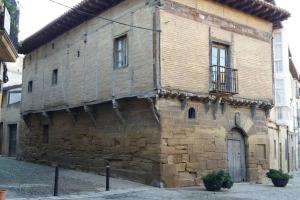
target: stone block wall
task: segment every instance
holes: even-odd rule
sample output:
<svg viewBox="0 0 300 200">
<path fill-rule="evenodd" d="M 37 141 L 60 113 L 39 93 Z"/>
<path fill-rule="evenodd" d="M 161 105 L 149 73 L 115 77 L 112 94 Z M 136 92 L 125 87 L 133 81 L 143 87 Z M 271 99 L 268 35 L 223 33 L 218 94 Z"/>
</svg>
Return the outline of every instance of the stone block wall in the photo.
<svg viewBox="0 0 300 200">
<path fill-rule="evenodd" d="M 20 157 L 25 160 L 42 163 L 51 164 L 55 163 L 65 167 L 100 173 L 104 173 L 105 167 L 104 159 L 112 159 L 110 163 L 113 176 L 119 177 L 123 177 L 148 184 L 155 184 L 159 182 L 160 172 L 160 136 L 159 127 L 152 113 L 151 105 L 148 101 L 136 100 L 124 100 L 119 102 L 120 112 L 125 123 L 126 124 L 122 124 L 121 120 L 114 111 L 111 103 L 107 103 L 95 106 L 93 114 L 95 118 L 97 127 L 95 127 L 89 115 L 81 107 L 72 111 L 76 119 L 73 123 L 70 113 L 63 110 L 49 113 L 49 120 L 40 114 L 31 114 L 27 120 L 28 127 L 24 122 L 22 125 L 22 131 L 20 135 L 21 142 L 20 147 L 22 150 Z M 48 144 L 43 143 L 43 129 L 44 125 L 49 125 L 49 140 Z"/>
<path fill-rule="evenodd" d="M 197 101 L 188 101 L 183 109 L 179 100 L 170 98 L 166 99 L 163 98 L 158 101 L 157 105 L 161 118 L 161 157 L 162 163 L 161 172 L 162 180 L 168 187 L 179 186 L 196 185 L 201 183 L 201 177 L 214 170 L 224 169 L 227 170 L 227 146 L 226 139 L 229 132 L 235 127 L 243 132 L 245 140 L 247 181 L 263 182 L 265 178 L 265 171 L 269 168 L 268 157 L 269 148 L 268 133 L 265 112 L 258 109 L 255 117 L 252 118 L 251 113 L 249 108 L 226 106 L 226 108 L 218 109 L 214 119 L 213 112 L 213 105 L 210 105 L 208 110 L 204 103 Z M 188 119 L 188 110 L 192 107 L 196 109 L 196 119 Z M 235 124 L 235 114 L 240 113 L 240 124 L 238 128 Z"/>
</svg>

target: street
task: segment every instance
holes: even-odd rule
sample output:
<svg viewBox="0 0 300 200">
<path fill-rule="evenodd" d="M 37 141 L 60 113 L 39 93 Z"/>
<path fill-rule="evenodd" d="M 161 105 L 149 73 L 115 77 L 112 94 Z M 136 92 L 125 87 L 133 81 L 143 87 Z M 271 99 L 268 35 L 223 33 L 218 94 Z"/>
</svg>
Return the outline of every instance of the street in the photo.
<svg viewBox="0 0 300 200">
<path fill-rule="evenodd" d="M 15 160 L 8 158 L 0 157 L 0 188 L 9 189 L 7 199 L 22 200 L 29 199 L 33 200 L 42 199 L 54 199 L 67 200 L 76 199 L 80 200 L 91 199 L 118 199 L 133 200 L 146 199 L 157 200 L 161 199 L 184 200 L 190 199 L 213 200 L 265 200 L 269 199 L 276 200 L 298 200 L 300 195 L 300 173 L 294 173 L 294 178 L 290 182 L 286 188 L 276 188 L 271 184 L 255 184 L 247 183 L 235 184 L 232 189 L 219 192 L 208 192 L 202 187 L 190 187 L 166 189 L 160 189 L 129 181 L 111 178 L 111 191 L 105 192 L 105 177 L 93 174 L 63 169 L 60 170 L 59 188 L 59 197 L 52 197 L 53 192 L 54 174 L 54 168 Z"/>
</svg>

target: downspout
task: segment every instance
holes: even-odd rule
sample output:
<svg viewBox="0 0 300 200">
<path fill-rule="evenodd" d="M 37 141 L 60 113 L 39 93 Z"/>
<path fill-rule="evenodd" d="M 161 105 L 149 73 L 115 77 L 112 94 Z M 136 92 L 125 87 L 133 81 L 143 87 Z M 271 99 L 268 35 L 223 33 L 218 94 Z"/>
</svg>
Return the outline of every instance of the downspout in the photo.
<svg viewBox="0 0 300 200">
<path fill-rule="evenodd" d="M 289 126 L 287 126 L 287 145 L 286 143 L 287 147 L 286 149 L 287 151 L 287 155 L 286 153 L 287 157 L 287 162 L 288 160 L 287 164 L 288 172 L 290 172 L 290 160 L 289 145 Z"/>
<path fill-rule="evenodd" d="M 160 1 L 156 2 L 154 6 L 153 23 L 153 73 L 154 89 L 158 94 L 161 88 L 161 49 L 160 45 L 161 41 L 161 33 L 160 18 L 160 14 L 159 7 L 161 4 L 161 2 Z"/>
</svg>

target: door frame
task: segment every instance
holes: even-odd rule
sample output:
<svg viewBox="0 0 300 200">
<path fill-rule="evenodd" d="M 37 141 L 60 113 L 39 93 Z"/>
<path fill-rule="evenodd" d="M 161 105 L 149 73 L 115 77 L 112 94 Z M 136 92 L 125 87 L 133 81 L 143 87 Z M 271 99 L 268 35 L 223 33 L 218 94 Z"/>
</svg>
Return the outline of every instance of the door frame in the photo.
<svg viewBox="0 0 300 200">
<path fill-rule="evenodd" d="M 18 137 L 18 123 L 9 123 L 11 124 L 7 124 L 7 155 L 10 157 L 15 157 L 17 154 Z M 15 126 L 16 127 L 15 138 L 16 136 L 15 143 L 15 155 L 12 155 L 10 150 L 11 146 L 10 137 L 11 139 L 11 133 L 10 131 L 12 126 Z"/>
<path fill-rule="evenodd" d="M 229 161 L 228 156 L 228 147 L 229 133 L 233 131 L 238 132 L 243 140 L 244 154 L 244 161 L 241 162 L 244 162 L 242 165 L 244 169 L 243 170 L 242 179 L 244 180 L 241 182 L 246 182 L 248 181 L 247 170 L 248 156 L 247 158 L 248 152 L 248 137 L 244 130 L 238 127 L 235 127 L 231 129 L 230 130 L 226 136 L 226 149 L 227 153 L 226 154 L 227 158 L 227 162 Z M 227 163 L 227 169 L 229 172 L 229 163 Z"/>
</svg>

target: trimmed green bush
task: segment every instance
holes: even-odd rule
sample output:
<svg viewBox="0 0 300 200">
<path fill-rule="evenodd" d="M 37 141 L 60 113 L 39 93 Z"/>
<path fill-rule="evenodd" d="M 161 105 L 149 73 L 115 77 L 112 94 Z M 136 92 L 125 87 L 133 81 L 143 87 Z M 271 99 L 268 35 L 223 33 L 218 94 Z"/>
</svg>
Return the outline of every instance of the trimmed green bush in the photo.
<svg viewBox="0 0 300 200">
<path fill-rule="evenodd" d="M 205 186 L 208 191 L 218 191 L 222 189 L 220 188 L 225 188 L 229 189 L 233 186 L 233 182 L 232 179 L 228 173 L 222 170 L 218 171 L 214 171 L 208 174 L 202 178 L 203 182 Z"/>
<path fill-rule="evenodd" d="M 285 187 L 287 185 L 290 178 L 294 178 L 292 176 L 287 173 L 283 173 L 282 170 L 280 170 L 270 169 L 268 173 L 266 174 L 268 178 L 270 178 L 272 181 L 274 185 L 274 186 L 279 187 Z"/>
</svg>

